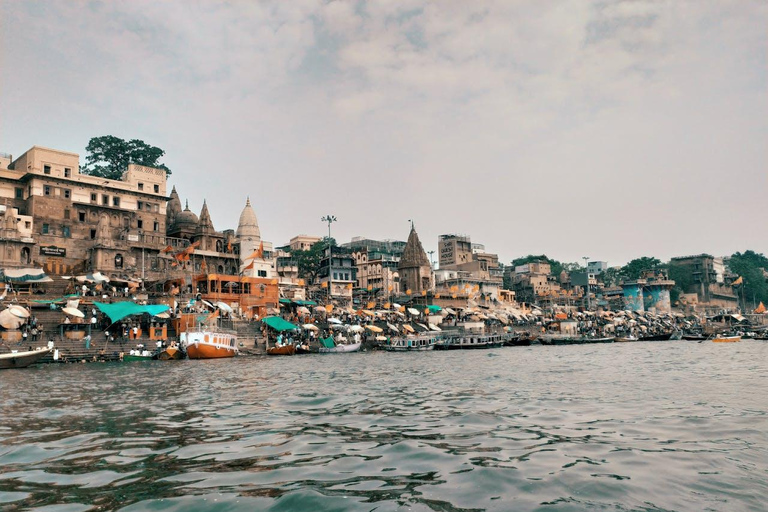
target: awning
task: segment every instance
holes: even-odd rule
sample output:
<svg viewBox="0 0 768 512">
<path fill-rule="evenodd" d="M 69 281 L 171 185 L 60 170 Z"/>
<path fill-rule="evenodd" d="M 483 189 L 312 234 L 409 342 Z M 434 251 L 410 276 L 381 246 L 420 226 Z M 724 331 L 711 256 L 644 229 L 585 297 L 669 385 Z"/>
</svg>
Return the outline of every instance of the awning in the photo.
<svg viewBox="0 0 768 512">
<path fill-rule="evenodd" d="M 111 304 L 98 302 L 93 303 L 97 308 L 108 316 L 113 323 L 118 321 L 128 316 L 147 313 L 154 316 L 169 310 L 169 306 L 165 305 L 139 305 L 129 301 L 125 301 Z"/>
<path fill-rule="evenodd" d="M 292 302 L 295 304 L 302 306 L 316 306 L 318 302 L 305 300 L 294 299 Z"/>
<path fill-rule="evenodd" d="M 286 304 L 290 304 L 292 302 L 291 299 L 284 298 L 280 298 L 279 301 L 281 303 Z"/>
<path fill-rule="evenodd" d="M 442 307 L 435 305 L 428 305 L 427 308 L 428 309 L 430 314 L 432 314 L 440 312 L 442 309 Z"/>
<path fill-rule="evenodd" d="M 24 268 L 22 269 L 5 269 L 4 272 L 6 282 L 24 283 L 35 283 L 52 282 L 53 280 L 45 274 L 42 269 L 28 268 Z"/>
<path fill-rule="evenodd" d="M 262 322 L 264 323 L 273 329 L 279 332 L 296 329 L 299 327 L 285 320 L 280 317 L 274 316 L 262 318 Z"/>
</svg>

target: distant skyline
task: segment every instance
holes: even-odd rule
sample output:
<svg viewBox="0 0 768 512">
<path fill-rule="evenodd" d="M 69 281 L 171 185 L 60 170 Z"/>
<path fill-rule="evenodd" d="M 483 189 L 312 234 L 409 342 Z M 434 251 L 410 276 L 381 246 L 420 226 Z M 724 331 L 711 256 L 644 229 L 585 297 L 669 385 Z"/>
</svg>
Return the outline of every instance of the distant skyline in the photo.
<svg viewBox="0 0 768 512">
<path fill-rule="evenodd" d="M 768 3 L 760 1 L 567 1 L 327 2 L 302 0 L 293 2 L 7 1 L 0 2 L 0 151 L 18 156 L 34 144 L 79 153 L 82 166 L 89 138 L 104 135 L 141 139 L 166 151 L 163 161 L 174 171 L 169 181 L 197 214 L 206 198 L 216 230 L 233 229 L 249 195 L 264 239 L 280 246 L 297 234 L 326 235 L 322 215 L 336 215 L 331 234 L 342 243 L 355 236 L 406 240 L 412 218 L 426 251 L 436 249 L 439 234 L 464 233 L 508 264 L 515 257 L 542 253 L 564 262 L 580 262 L 583 256 L 619 265 L 640 256 L 670 257 L 704 252 L 720 256 L 751 249 L 768 254 L 768 88 L 766 79 Z"/>
</svg>

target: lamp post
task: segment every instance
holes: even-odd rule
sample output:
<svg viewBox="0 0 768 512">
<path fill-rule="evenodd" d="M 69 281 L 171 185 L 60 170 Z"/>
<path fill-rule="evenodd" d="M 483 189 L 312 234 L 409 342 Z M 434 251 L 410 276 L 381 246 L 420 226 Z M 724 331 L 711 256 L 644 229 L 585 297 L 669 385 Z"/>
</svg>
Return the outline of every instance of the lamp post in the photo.
<svg viewBox="0 0 768 512">
<path fill-rule="evenodd" d="M 337 221 L 337 218 L 334 216 L 329 214 L 322 217 L 320 221 L 328 223 L 328 239 L 329 261 L 328 291 L 328 299 L 330 303 L 331 298 L 332 276 L 332 255 L 331 232 L 331 224 Z"/>
<path fill-rule="evenodd" d="M 589 282 L 588 261 L 589 257 L 581 257 L 585 262 L 585 277 L 586 283 L 585 288 L 587 311 L 589 311 L 591 307 L 590 303 L 589 288 Z"/>
</svg>

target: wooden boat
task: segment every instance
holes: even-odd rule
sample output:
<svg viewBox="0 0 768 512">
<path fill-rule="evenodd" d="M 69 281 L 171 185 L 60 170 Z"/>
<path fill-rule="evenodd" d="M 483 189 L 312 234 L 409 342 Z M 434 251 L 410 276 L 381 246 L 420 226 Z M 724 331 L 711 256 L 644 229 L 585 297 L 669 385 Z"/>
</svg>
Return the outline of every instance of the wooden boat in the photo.
<svg viewBox="0 0 768 512">
<path fill-rule="evenodd" d="M 339 344 L 332 347 L 327 347 L 321 346 L 318 350 L 319 353 L 342 353 L 355 352 L 360 350 L 361 346 L 361 342 L 350 344 Z"/>
<path fill-rule="evenodd" d="M 384 350 L 391 352 L 403 352 L 426 351 L 432 350 L 435 348 L 436 338 L 427 336 L 407 336 L 405 337 L 393 338 L 388 345 L 383 345 Z"/>
<path fill-rule="evenodd" d="M 438 350 L 463 350 L 484 349 L 501 347 L 504 341 L 501 335 L 474 335 L 470 334 L 468 335 L 455 337 L 447 339 L 439 343 L 436 343 L 434 348 Z"/>
<path fill-rule="evenodd" d="M 190 331 L 180 334 L 180 343 L 190 359 L 200 359 L 227 358 L 236 356 L 239 352 L 237 345 L 237 338 L 235 334 L 231 333 L 208 330 L 198 330 L 194 331 Z"/>
<path fill-rule="evenodd" d="M 275 346 L 267 348 L 267 355 L 287 355 L 291 356 L 296 354 L 296 345 L 288 343 L 288 344 L 279 346 Z"/>
<path fill-rule="evenodd" d="M 136 349 L 132 349 L 127 353 L 121 353 L 120 359 L 125 362 L 150 361 L 154 359 L 154 354 L 148 350 L 143 349 L 143 347 L 140 347 Z"/>
<path fill-rule="evenodd" d="M 541 344 L 546 345 L 563 345 L 584 344 L 607 343 L 613 343 L 615 339 L 611 337 L 595 338 L 584 336 L 554 335 L 545 335 L 540 337 Z"/>
<path fill-rule="evenodd" d="M 732 336 L 718 335 L 714 337 L 713 336 L 712 341 L 717 343 L 730 342 L 740 342 L 741 340 L 741 336 Z"/>
<path fill-rule="evenodd" d="M 174 343 L 167 347 L 160 349 L 160 351 L 155 354 L 155 358 L 161 360 L 179 360 L 184 358 L 184 354 L 183 350 L 179 346 Z"/>
<path fill-rule="evenodd" d="M 682 337 L 683 340 L 694 341 L 703 341 L 707 339 L 707 336 L 699 334 L 684 334 Z"/>
<path fill-rule="evenodd" d="M 32 350 L 0 354 L 0 369 L 24 368 L 33 364 L 52 352 L 53 348 L 42 347 Z"/>
<path fill-rule="evenodd" d="M 639 341 L 667 341 L 671 339 L 673 332 L 668 333 L 651 335 L 647 336 L 640 336 Z"/>
<path fill-rule="evenodd" d="M 615 337 L 614 340 L 614 342 L 634 342 L 638 341 L 638 339 L 633 337 Z"/>
</svg>

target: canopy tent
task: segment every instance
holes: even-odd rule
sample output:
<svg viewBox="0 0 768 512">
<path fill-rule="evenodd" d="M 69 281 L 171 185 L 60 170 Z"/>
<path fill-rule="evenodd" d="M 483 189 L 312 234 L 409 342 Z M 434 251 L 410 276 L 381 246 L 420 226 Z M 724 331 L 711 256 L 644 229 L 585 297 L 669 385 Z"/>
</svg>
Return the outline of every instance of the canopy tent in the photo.
<svg viewBox="0 0 768 512">
<path fill-rule="evenodd" d="M 6 282 L 17 283 L 24 283 L 28 284 L 37 283 L 52 282 L 53 280 L 45 274 L 42 269 L 26 268 L 21 269 L 5 269 L 4 272 Z"/>
<path fill-rule="evenodd" d="M 305 300 L 293 299 L 293 303 L 298 305 L 301 306 L 317 306 L 317 302 L 315 301 Z"/>
<path fill-rule="evenodd" d="M 274 316 L 262 318 L 262 322 L 278 332 L 289 330 L 298 329 L 297 326 L 285 320 L 280 317 Z"/>
<path fill-rule="evenodd" d="M 133 302 L 126 301 L 109 304 L 94 301 L 93 304 L 102 312 L 108 316 L 113 323 L 118 321 L 128 316 L 147 313 L 154 316 L 167 311 L 170 309 L 168 305 L 139 305 Z"/>
<path fill-rule="evenodd" d="M 429 305 L 425 308 L 429 310 L 429 314 L 433 314 L 438 313 L 442 311 L 442 307 L 435 305 Z"/>
<path fill-rule="evenodd" d="M 80 297 L 76 294 L 72 294 L 59 298 L 55 299 L 43 300 L 34 300 L 30 301 L 33 303 L 40 304 L 51 304 L 63 302 L 71 298 Z"/>
</svg>

